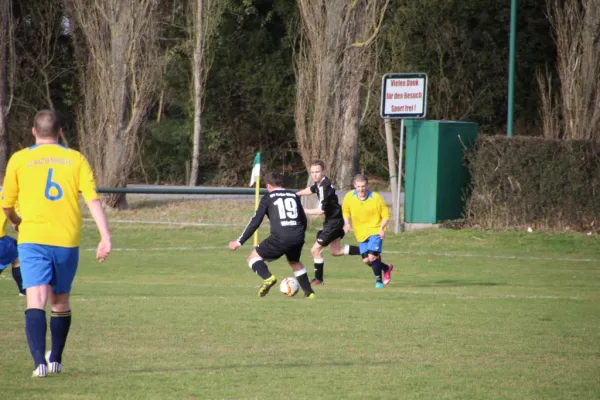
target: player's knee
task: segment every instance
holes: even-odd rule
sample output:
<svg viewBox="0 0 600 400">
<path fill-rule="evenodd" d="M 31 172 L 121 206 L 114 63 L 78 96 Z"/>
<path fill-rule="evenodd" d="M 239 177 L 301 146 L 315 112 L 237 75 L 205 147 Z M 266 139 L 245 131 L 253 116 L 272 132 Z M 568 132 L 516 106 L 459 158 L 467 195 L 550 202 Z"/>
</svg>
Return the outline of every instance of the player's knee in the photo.
<svg viewBox="0 0 600 400">
<path fill-rule="evenodd" d="M 255 262 L 263 261 L 263 259 L 254 255 L 250 255 L 247 259 L 248 264 L 251 269 Z"/>
<path fill-rule="evenodd" d="M 59 294 L 52 296 L 51 301 L 51 307 L 52 311 L 57 312 L 63 312 L 70 311 L 69 297 L 68 293 L 62 293 L 64 294 Z"/>
<path fill-rule="evenodd" d="M 319 248 L 315 247 L 311 248 L 311 254 L 313 258 L 321 258 L 322 253 L 322 249 L 321 248 Z"/>
<path fill-rule="evenodd" d="M 362 259 L 363 263 L 370 265 L 371 261 L 370 261 L 369 257 L 364 258 Z"/>
</svg>

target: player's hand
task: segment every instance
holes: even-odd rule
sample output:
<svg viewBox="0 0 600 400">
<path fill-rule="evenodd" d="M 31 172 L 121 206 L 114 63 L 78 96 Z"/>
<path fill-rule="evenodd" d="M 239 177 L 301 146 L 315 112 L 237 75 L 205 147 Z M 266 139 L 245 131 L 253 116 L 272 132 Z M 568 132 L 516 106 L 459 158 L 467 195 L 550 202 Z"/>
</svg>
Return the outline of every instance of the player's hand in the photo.
<svg viewBox="0 0 600 400">
<path fill-rule="evenodd" d="M 96 257 L 99 262 L 104 262 L 109 255 L 112 249 L 112 244 L 110 240 L 111 239 L 102 239 L 99 244 L 97 248 L 97 252 Z"/>
<path fill-rule="evenodd" d="M 382 240 L 385 239 L 386 231 L 382 228 L 380 228 L 379 235 Z"/>
<path fill-rule="evenodd" d="M 22 220 L 19 216 L 17 222 L 12 222 L 11 220 L 11 224 L 13 228 L 16 232 L 19 232 L 19 225 L 21 224 Z"/>
<path fill-rule="evenodd" d="M 228 246 L 231 250 L 235 250 L 241 246 L 237 241 L 230 241 Z"/>
<path fill-rule="evenodd" d="M 350 232 L 351 228 L 351 225 L 349 224 L 345 224 L 343 228 L 345 233 L 348 234 L 346 233 Z"/>
</svg>

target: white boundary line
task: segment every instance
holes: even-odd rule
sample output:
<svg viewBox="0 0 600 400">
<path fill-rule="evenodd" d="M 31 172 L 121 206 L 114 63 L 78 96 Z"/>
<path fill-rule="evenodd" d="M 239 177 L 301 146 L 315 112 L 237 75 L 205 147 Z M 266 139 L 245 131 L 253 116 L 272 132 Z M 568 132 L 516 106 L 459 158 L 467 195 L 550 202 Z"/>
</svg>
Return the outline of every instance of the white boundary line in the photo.
<svg viewBox="0 0 600 400">
<path fill-rule="evenodd" d="M 600 259 L 588 258 L 567 258 L 537 257 L 525 256 L 503 255 L 483 255 L 464 253 L 425 252 L 415 251 L 403 251 L 387 250 L 383 254 L 396 254 L 418 256 L 435 256 L 463 258 L 481 258 L 496 259 L 519 260 L 552 261 L 579 262 L 585 263 L 592 262 L 600 262 Z M 228 250 L 227 246 L 187 247 L 165 247 L 143 248 L 113 248 L 112 252 L 148 252 L 171 251 L 199 251 L 222 250 Z M 87 248 L 81 250 L 88 252 L 95 252 L 96 248 Z"/>
<path fill-rule="evenodd" d="M 121 220 L 109 219 L 109 223 L 118 223 L 141 224 L 168 225 L 187 226 L 241 226 L 241 224 L 232 224 L 210 223 L 174 222 L 166 221 L 158 221 L 136 220 Z M 94 222 L 94 219 L 84 218 L 83 221 L 88 222 Z"/>
</svg>

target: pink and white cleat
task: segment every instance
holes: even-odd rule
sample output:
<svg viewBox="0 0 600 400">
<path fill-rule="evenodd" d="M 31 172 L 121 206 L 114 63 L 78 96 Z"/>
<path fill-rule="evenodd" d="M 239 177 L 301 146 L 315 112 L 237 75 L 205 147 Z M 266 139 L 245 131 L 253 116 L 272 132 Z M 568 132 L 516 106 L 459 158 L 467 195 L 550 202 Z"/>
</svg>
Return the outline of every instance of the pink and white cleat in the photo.
<svg viewBox="0 0 600 400">
<path fill-rule="evenodd" d="M 388 264 L 389 268 L 387 272 L 384 272 L 383 281 L 384 285 L 388 286 L 391 280 L 391 275 L 393 268 L 394 268 L 392 264 Z"/>
</svg>

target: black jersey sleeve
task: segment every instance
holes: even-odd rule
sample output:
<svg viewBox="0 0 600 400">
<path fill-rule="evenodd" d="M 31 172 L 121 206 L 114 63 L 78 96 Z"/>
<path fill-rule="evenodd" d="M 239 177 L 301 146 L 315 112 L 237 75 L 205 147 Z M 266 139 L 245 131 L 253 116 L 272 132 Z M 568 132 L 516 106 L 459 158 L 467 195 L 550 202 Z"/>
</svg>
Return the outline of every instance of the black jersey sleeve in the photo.
<svg viewBox="0 0 600 400">
<path fill-rule="evenodd" d="M 312 193 L 317 193 L 318 189 L 318 188 L 317 184 L 312 184 L 314 185 L 310 186 L 310 189 Z"/>
<path fill-rule="evenodd" d="M 237 240 L 242 245 L 249 239 L 262 223 L 264 216 L 268 214 L 267 211 L 268 211 L 269 203 L 268 194 L 262 197 L 257 209 L 255 213 L 240 236 Z"/>
</svg>

